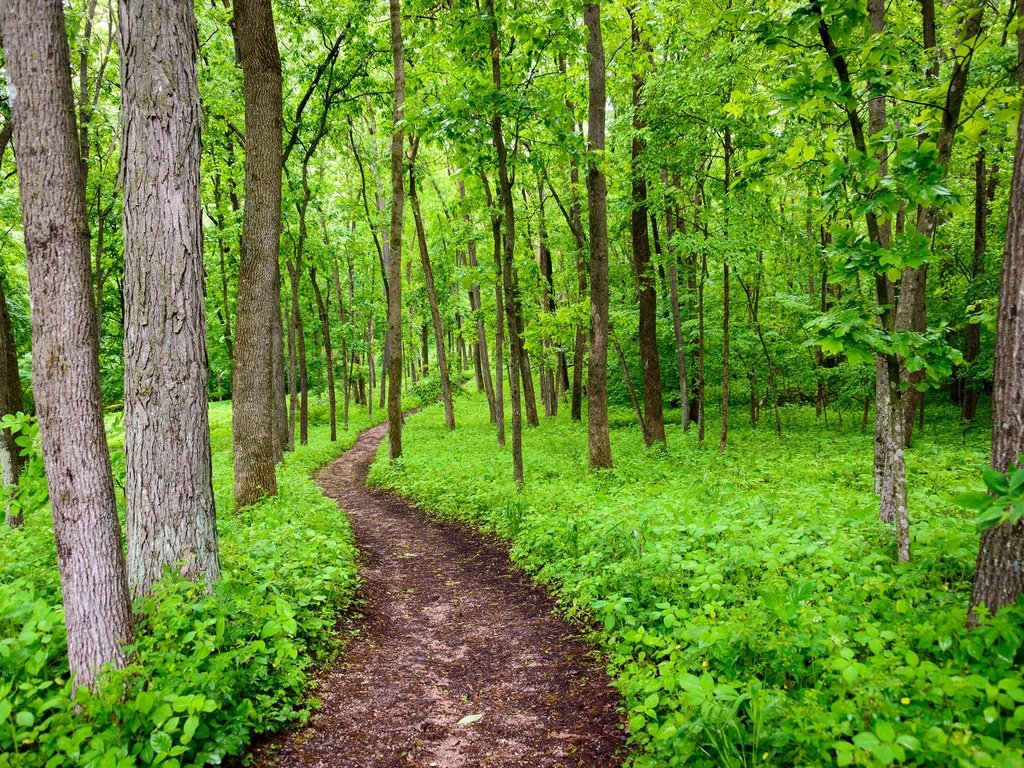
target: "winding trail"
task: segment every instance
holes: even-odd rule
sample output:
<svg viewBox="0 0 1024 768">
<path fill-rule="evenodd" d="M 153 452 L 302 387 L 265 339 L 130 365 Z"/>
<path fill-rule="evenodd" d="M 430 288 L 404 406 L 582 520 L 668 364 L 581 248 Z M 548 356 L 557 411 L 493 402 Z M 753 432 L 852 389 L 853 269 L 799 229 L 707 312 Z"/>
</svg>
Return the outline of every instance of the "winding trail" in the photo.
<svg viewBox="0 0 1024 768">
<path fill-rule="evenodd" d="M 507 548 L 462 523 L 431 521 L 421 510 L 391 494 L 366 487 L 365 479 L 387 427 L 383 425 L 365 431 L 350 450 L 316 474 L 317 483 L 348 513 L 362 556 L 362 597 L 365 602 L 358 635 L 338 662 L 322 674 L 315 695 L 324 703 L 307 727 L 278 735 L 256 750 L 255 765 L 266 767 L 390 768 L 399 766 L 517 768 L 607 768 L 620 765 L 625 732 L 617 694 L 610 686 L 602 663 L 575 629 L 553 614 L 554 600 L 508 561 Z M 458 725 L 470 715 L 483 715 L 470 724 Z"/>
</svg>

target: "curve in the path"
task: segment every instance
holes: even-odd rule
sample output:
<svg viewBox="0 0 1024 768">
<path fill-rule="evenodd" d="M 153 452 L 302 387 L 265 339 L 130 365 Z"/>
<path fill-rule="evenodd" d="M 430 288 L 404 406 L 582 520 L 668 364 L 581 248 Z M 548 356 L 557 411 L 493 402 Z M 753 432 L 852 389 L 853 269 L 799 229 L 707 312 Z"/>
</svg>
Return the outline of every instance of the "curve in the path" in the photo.
<svg viewBox="0 0 1024 768">
<path fill-rule="evenodd" d="M 576 630 L 555 615 L 553 599 L 509 563 L 506 548 L 462 523 L 433 521 L 415 507 L 393 495 L 365 487 L 367 473 L 387 428 L 382 425 L 363 432 L 352 449 L 316 474 L 317 483 L 348 513 L 362 556 L 364 615 L 359 634 L 338 662 L 321 676 L 316 695 L 324 703 L 307 727 L 279 735 L 258 750 L 256 765 L 281 767 L 390 768 L 397 766 L 519 768 L 607 768 L 620 765 L 624 731 L 618 697 L 610 685 L 603 665 Z M 467 725 L 465 717 L 482 716 Z"/>
</svg>

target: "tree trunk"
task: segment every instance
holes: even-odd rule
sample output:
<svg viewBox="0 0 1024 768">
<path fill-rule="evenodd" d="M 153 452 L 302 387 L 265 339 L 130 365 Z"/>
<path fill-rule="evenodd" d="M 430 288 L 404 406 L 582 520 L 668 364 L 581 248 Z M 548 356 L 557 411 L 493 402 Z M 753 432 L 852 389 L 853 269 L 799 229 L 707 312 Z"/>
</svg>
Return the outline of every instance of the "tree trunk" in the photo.
<svg viewBox="0 0 1024 768">
<path fill-rule="evenodd" d="M 721 415 L 721 433 L 719 447 L 719 454 L 724 453 L 727 444 L 730 376 L 729 371 L 730 293 L 730 277 L 728 259 L 723 259 L 723 357 Z M 728 231 L 728 200 L 731 184 L 731 158 L 732 150 L 730 129 L 726 126 L 724 136 L 724 191 L 726 199 L 725 227 Z"/>
<path fill-rule="evenodd" d="M 482 305 L 479 281 L 474 280 L 470 289 L 470 301 L 477 325 L 477 356 L 479 372 L 487 395 L 491 421 L 494 422 L 496 418 L 495 392 L 490 370 L 485 322 L 482 313 Z M 469 265 L 475 272 L 478 267 L 477 252 L 477 245 L 475 239 L 470 239 L 467 244 L 467 249 Z M 465 202 L 465 185 L 460 178 L 458 185 L 461 200 Z M 467 213 L 465 217 L 467 225 L 471 224 Z"/>
<path fill-rule="evenodd" d="M 670 261 L 668 276 L 672 317 L 676 351 L 681 417 L 681 426 L 684 432 L 689 429 L 690 421 L 688 378 L 686 359 L 686 347 L 682 332 L 679 293 L 678 271 L 677 267 L 678 259 L 675 254 L 672 242 L 675 232 L 675 219 L 670 205 L 665 211 L 666 227 L 667 249 Z M 667 177 L 667 172 L 663 172 L 663 178 Z"/>
<path fill-rule="evenodd" d="M 502 279 L 504 291 L 505 313 L 509 326 L 510 375 L 509 380 L 512 420 L 513 477 L 518 487 L 523 485 L 524 477 L 522 450 L 522 400 L 521 385 L 527 377 L 523 372 L 524 355 L 521 322 L 521 310 L 514 264 L 515 242 L 515 213 L 500 109 L 495 108 L 491 116 L 492 140 L 496 152 L 499 178 L 498 195 L 503 216 L 502 261 Z M 492 80 L 496 91 L 501 92 L 499 24 L 494 8 L 494 0 L 487 0 L 487 10 L 491 21 L 489 33 L 491 56 Z"/>
<path fill-rule="evenodd" d="M 0 415 L 14 414 L 24 410 L 23 391 L 19 373 L 18 358 L 9 310 L 2 280 L 0 280 Z M 14 436 L 9 430 L 0 430 L 0 480 L 4 486 L 17 484 L 24 462 L 20 447 L 15 443 Z M 6 521 L 9 527 L 19 527 L 23 521 L 21 513 L 14 514 L 9 507 L 5 512 Z"/>
<path fill-rule="evenodd" d="M 410 137 L 411 151 L 409 174 L 409 198 L 414 218 L 418 246 L 420 254 L 434 334 L 436 355 L 444 409 L 446 427 L 450 430 L 455 430 L 455 421 L 443 329 L 436 292 L 416 186 L 415 162 L 419 141 L 418 137 Z"/>
<path fill-rule="evenodd" d="M 974 245 L 971 270 L 972 280 L 976 280 L 983 274 L 986 245 L 986 231 L 988 208 L 986 152 L 983 147 L 978 147 L 975 165 L 975 216 Z M 980 351 L 980 324 L 972 321 L 966 328 L 966 341 L 964 351 L 964 362 L 968 367 L 975 361 Z M 965 421 L 975 419 L 979 393 L 975 380 L 967 379 L 962 398 L 962 417 Z"/>
<path fill-rule="evenodd" d="M 607 219 L 607 186 L 603 169 L 605 144 L 606 84 L 604 49 L 602 35 L 599 2 L 588 2 L 584 8 L 584 22 L 588 31 L 588 147 L 592 154 L 587 171 L 588 206 L 589 210 L 590 292 L 591 301 L 587 390 L 588 416 L 588 455 L 590 468 L 611 468 L 612 462 L 608 419 L 607 360 L 609 329 L 608 242 Z"/>
<path fill-rule="evenodd" d="M 323 340 L 328 393 L 329 409 L 330 439 L 332 443 L 337 440 L 336 393 L 334 371 L 334 360 L 330 330 L 329 307 L 318 284 L 315 267 L 310 267 L 310 277 L 317 306 Z M 329 284 L 327 284 L 328 296 L 329 302 Z"/>
<path fill-rule="evenodd" d="M 990 465 L 998 471 L 1008 471 L 1020 465 L 1020 457 L 1024 452 L 1024 114 L 1018 126 L 999 298 L 993 385 L 993 440 Z M 977 622 L 975 608 L 984 604 L 991 615 L 1004 606 L 1013 604 L 1024 590 L 1024 520 L 1013 525 L 1007 523 L 985 530 L 981 537 L 970 604 L 969 623 Z M 1024 37 L 1018 33 L 1018 86 L 1024 83 Z"/>
<path fill-rule="evenodd" d="M 502 285 L 502 275 L 501 230 L 500 215 L 495 207 L 486 173 L 480 173 L 488 207 L 491 212 L 491 221 L 493 252 L 495 270 L 496 327 L 495 332 L 495 413 L 496 437 L 498 446 L 506 445 L 504 409 L 504 293 Z"/>
<path fill-rule="evenodd" d="M 333 267 L 332 277 L 338 304 L 338 320 L 341 333 L 341 345 L 340 354 L 342 367 L 343 401 L 343 429 L 347 431 L 349 427 L 350 383 L 350 369 L 347 346 L 347 327 L 346 314 L 343 301 L 339 269 L 336 261 Z"/>
<path fill-rule="evenodd" d="M 631 233 L 634 269 L 637 281 L 639 312 L 639 346 L 643 375 L 644 425 L 643 436 L 646 445 L 666 442 L 662 402 L 660 366 L 657 337 L 657 297 L 648 228 L 647 184 L 641 160 L 647 144 L 643 137 L 644 122 L 642 116 L 644 79 L 641 74 L 635 72 L 632 85 L 633 135 L 631 144 L 632 204 L 630 229 Z M 632 47 L 635 56 L 640 56 L 644 50 L 633 10 L 630 10 Z"/>
<path fill-rule="evenodd" d="M 267 495 L 277 495 L 274 443 L 280 440 L 278 404 L 275 383 L 274 338 L 280 331 L 280 296 L 278 254 L 280 237 L 282 124 L 281 66 L 270 0 L 234 0 L 233 31 L 243 78 L 246 135 L 245 208 L 236 304 L 235 349 L 232 416 L 236 507 L 244 507 Z"/>
<path fill-rule="evenodd" d="M 34 394 L 52 511 L 63 600 L 70 673 L 77 684 L 91 685 L 103 665 L 123 666 L 132 632 L 127 580 L 100 394 L 95 309 L 93 304 L 84 182 L 76 135 L 69 52 L 62 4 L 37 0 L 7 0 L 0 8 L 0 37 L 3 41 L 9 88 L 19 94 L 11 105 L 22 205 L 22 217 L 32 309 Z"/>
<path fill-rule="evenodd" d="M 220 572 L 211 470 L 202 223 L 200 192 L 200 107 L 197 80 L 197 28 L 191 1 L 151 4 L 120 0 L 121 99 L 122 135 L 125 329 L 124 334 L 124 392 L 128 583 L 134 596 L 147 593 L 168 566 L 178 568 L 187 579 L 202 580 L 211 588 Z"/>
<path fill-rule="evenodd" d="M 935 163 L 942 168 L 942 174 L 937 181 L 943 183 L 951 159 L 954 140 L 960 125 L 960 115 L 977 37 L 981 33 L 984 5 L 980 0 L 975 0 L 966 7 L 963 25 L 959 32 L 957 44 L 953 48 L 952 66 L 941 115 L 940 127 L 934 138 L 936 151 Z M 904 269 L 900 284 L 900 300 L 896 310 L 895 327 L 898 331 L 924 332 L 926 328 L 926 285 L 928 266 L 927 262 L 918 267 Z M 903 431 L 904 445 L 910 445 L 915 414 L 921 397 L 915 386 L 923 380 L 923 372 L 909 372 L 905 374 L 910 387 L 906 392 L 903 405 L 904 426 Z M 938 208 L 933 205 L 917 207 L 916 233 L 930 241 L 933 237 L 938 217 Z M 923 38 L 924 50 L 929 53 L 936 48 L 933 0 L 928 0 L 922 4 Z M 938 75 L 937 64 L 928 74 L 928 79 L 935 81 Z"/>
<path fill-rule="evenodd" d="M 401 429 L 402 423 L 401 388 L 402 384 L 402 320 L 401 287 L 402 237 L 404 200 L 403 150 L 404 144 L 403 130 L 405 93 L 404 50 L 402 35 L 400 0 L 389 0 L 389 10 L 394 79 L 393 120 L 390 157 L 391 161 L 392 205 L 387 272 L 387 335 L 393 342 L 387 348 L 389 383 L 388 398 L 389 458 L 393 461 L 402 455 Z"/>
</svg>

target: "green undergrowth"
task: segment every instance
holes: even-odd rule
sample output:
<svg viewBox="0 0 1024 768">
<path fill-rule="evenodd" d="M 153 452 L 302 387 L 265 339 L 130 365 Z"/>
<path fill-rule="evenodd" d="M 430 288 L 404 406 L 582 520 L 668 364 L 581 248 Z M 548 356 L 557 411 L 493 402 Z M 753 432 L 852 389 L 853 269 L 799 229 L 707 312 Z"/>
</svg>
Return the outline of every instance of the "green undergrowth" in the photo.
<svg viewBox="0 0 1024 768">
<path fill-rule="evenodd" d="M 767 419 L 754 430 L 734 418 L 727 453 L 718 455 L 717 419 L 709 413 L 707 442 L 699 447 L 694 430 L 668 429 L 668 450 L 645 450 L 630 413 L 613 413 L 614 470 L 587 472 L 586 428 L 561 415 L 524 434 L 526 487 L 517 494 L 511 480 L 511 451 L 496 448 L 485 401 L 476 395 L 458 401 L 456 432 L 448 433 L 436 405 L 407 422 L 404 458 L 390 467 L 381 457 L 370 474 L 373 483 L 399 491 L 441 515 L 462 517 L 513 541 L 512 557 L 536 578 L 551 585 L 568 613 L 593 622 L 626 706 L 634 766 L 864 765 L 1022 766 L 1024 687 L 1021 670 L 1024 609 L 1006 609 L 982 628 L 969 632 L 963 627 L 978 538 L 972 518 L 949 501 L 949 495 L 974 488 L 989 451 L 986 425 L 963 431 L 953 411 L 929 405 L 929 423 L 907 455 L 913 558 L 909 565 L 896 563 L 893 535 L 878 519 L 872 488 L 872 442 L 856 423 L 823 427 L 808 408 L 783 409 L 784 436 L 776 438 Z"/>
<path fill-rule="evenodd" d="M 340 454 L 371 421 L 360 409 L 334 444 L 313 408 L 309 444 L 288 455 L 278 472 L 279 494 L 235 515 L 232 511 L 231 411 L 228 402 L 211 405 L 213 468 L 223 577 L 210 595 L 168 573 L 150 598 L 137 603 L 137 635 L 130 668 L 109 674 L 94 695 L 74 694 L 69 683 L 59 582 L 48 508 L 34 510 L 22 530 L 0 532 L 0 767 L 73 766 L 112 768 L 158 765 L 173 768 L 214 764 L 245 751 L 253 736 L 304 720 L 309 715 L 304 701 L 312 665 L 337 646 L 333 631 L 340 614 L 349 606 L 357 586 L 356 551 L 348 524 L 334 502 L 324 497 L 310 477 L 314 469 Z M 110 438 L 115 467 L 124 467 L 119 455 L 123 439 L 115 427 Z"/>
</svg>

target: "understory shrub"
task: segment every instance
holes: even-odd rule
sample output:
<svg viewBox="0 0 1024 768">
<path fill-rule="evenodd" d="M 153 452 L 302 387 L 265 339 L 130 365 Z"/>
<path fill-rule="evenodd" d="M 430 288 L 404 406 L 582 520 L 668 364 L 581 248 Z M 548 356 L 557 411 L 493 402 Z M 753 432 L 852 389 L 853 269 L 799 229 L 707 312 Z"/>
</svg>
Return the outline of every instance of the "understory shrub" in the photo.
<svg viewBox="0 0 1024 768">
<path fill-rule="evenodd" d="M 68 678 L 63 618 L 53 539 L 46 508 L 27 512 L 24 528 L 0 534 L 0 768 L 75 766 L 109 768 L 158 765 L 173 768 L 218 764 L 227 756 L 243 753 L 253 736 L 304 720 L 308 715 L 304 701 L 311 665 L 331 651 L 337 641 L 334 630 L 339 614 L 349 606 L 357 585 L 356 552 L 346 518 L 310 479 L 313 470 L 341 453 L 370 422 L 362 410 L 335 444 L 328 441 L 325 429 L 312 429 L 310 443 L 289 454 L 278 472 L 279 494 L 239 513 L 232 512 L 230 403 L 211 405 L 214 476 L 223 577 L 210 594 L 168 572 L 152 595 L 136 603 L 137 635 L 129 668 L 107 673 L 94 693 L 74 692 Z M 110 442 L 116 457 L 121 442 L 115 435 Z"/>
<path fill-rule="evenodd" d="M 989 451 L 985 428 L 962 431 L 956 414 L 935 404 L 907 454 L 913 560 L 897 563 L 893 532 L 879 521 L 872 486 L 872 435 L 860 433 L 858 420 L 816 424 L 813 409 L 795 406 L 782 408 L 784 435 L 776 439 L 768 419 L 755 429 L 734 418 L 727 452 L 719 456 L 717 433 L 700 447 L 695 432 L 668 427 L 668 449 L 644 450 L 638 428 L 626 410 L 611 419 L 614 469 L 595 473 L 587 471 L 586 427 L 562 415 L 524 433 L 525 488 L 518 494 L 511 479 L 511 452 L 496 447 L 485 400 L 477 395 L 460 400 L 457 431 L 448 433 L 436 406 L 409 420 L 402 465 L 374 464 L 370 481 L 402 493 L 441 515 L 465 518 L 511 540 L 513 559 L 555 591 L 569 614 L 591 622 L 624 700 L 635 766 L 811 766 L 834 765 L 1024 766 L 1024 608 L 1009 607 L 975 631 L 964 628 L 978 535 L 971 513 L 957 508 L 950 497 L 974 486 Z"/>
</svg>

